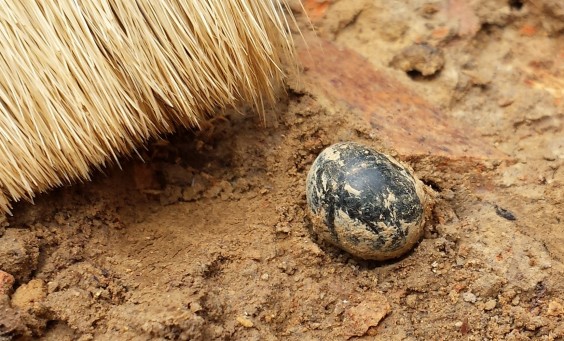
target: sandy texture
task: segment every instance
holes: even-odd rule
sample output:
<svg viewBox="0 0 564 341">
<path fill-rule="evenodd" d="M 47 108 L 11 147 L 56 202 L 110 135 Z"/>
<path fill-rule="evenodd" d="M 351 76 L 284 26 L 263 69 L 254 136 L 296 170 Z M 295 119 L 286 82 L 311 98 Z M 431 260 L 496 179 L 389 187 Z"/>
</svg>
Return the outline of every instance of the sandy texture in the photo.
<svg viewBox="0 0 564 341">
<path fill-rule="evenodd" d="M 558 340 L 564 338 L 564 165 L 563 98 L 564 50 L 561 1 L 401 1 L 344 0 L 328 2 L 306 1 L 318 37 L 310 46 L 315 57 L 319 39 L 335 46 L 337 52 L 361 55 L 335 64 L 335 72 L 355 69 L 347 62 L 363 60 L 361 73 L 374 76 L 376 94 L 351 88 L 355 83 L 332 81 L 334 89 L 344 84 L 351 90 L 332 93 L 317 69 L 307 68 L 290 82 L 289 97 L 269 113 L 269 127 L 262 127 L 258 116 L 227 113 L 199 133 L 183 131 L 151 144 L 143 153 L 148 162 L 123 161 L 123 170 L 107 169 L 105 174 L 96 174 L 92 182 L 61 189 L 39 198 L 35 205 L 18 204 L 12 217 L 0 225 L 0 340 L 16 337 L 52 340 L 128 340 L 151 339 L 228 340 Z M 394 262 L 363 262 L 315 239 L 306 215 L 305 178 L 310 165 L 323 147 L 345 140 L 357 141 L 389 153 L 412 167 L 419 178 L 436 193 L 436 204 L 422 240 L 411 253 Z M 403 103 L 397 111 L 363 104 L 374 102 L 385 103 L 386 98 Z M 432 131 L 434 139 L 422 140 L 411 124 L 419 124 L 421 133 Z M 296 13 L 305 32 L 309 28 L 300 12 Z M 406 48 L 423 43 L 427 48 Z"/>
</svg>

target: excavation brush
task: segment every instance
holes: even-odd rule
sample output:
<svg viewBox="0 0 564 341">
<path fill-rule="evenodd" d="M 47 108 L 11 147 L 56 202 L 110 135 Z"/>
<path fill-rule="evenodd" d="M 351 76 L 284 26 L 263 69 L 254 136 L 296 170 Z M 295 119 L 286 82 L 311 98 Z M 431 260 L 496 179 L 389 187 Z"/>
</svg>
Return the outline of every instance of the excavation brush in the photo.
<svg viewBox="0 0 564 341">
<path fill-rule="evenodd" d="M 276 0 L 157 0 L 37 1 L 1 0 L 0 5 L 0 127 L 0 209 L 10 212 L 11 203 L 23 199 L 32 200 L 36 194 L 58 186 L 89 178 L 92 171 L 117 161 L 120 156 L 132 153 L 150 138 L 173 131 L 178 126 L 195 127 L 219 109 L 248 105 L 260 112 L 268 105 L 273 104 L 284 80 L 283 66 L 293 59 L 293 51 L 284 4 Z"/>
</svg>

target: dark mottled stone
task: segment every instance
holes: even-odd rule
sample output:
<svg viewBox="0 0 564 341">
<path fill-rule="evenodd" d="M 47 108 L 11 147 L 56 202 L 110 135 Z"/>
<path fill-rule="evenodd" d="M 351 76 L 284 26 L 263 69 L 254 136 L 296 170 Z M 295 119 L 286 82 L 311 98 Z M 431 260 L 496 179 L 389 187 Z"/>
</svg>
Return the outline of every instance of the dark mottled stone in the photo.
<svg viewBox="0 0 564 341">
<path fill-rule="evenodd" d="M 317 219 L 316 231 L 332 243 L 343 248 L 353 254 L 362 258 L 375 259 L 384 259 L 397 257 L 412 247 L 421 235 L 424 212 L 423 202 L 424 196 L 421 185 L 405 167 L 388 156 L 356 143 L 347 142 L 333 145 L 323 151 L 313 163 L 307 178 L 307 200 L 311 212 Z"/>
</svg>

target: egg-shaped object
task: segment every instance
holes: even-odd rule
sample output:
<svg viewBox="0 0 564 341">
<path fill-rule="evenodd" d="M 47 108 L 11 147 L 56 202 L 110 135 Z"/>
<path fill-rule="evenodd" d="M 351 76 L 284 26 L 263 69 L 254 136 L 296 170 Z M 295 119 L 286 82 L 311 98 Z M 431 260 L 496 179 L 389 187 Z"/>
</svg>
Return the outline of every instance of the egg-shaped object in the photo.
<svg viewBox="0 0 564 341">
<path fill-rule="evenodd" d="M 406 166 L 389 156 L 357 143 L 351 142 L 333 144 L 321 152 L 312 165 L 306 180 L 306 196 L 314 231 L 323 239 L 362 259 L 383 260 L 396 258 L 411 250 L 420 239 L 424 231 L 426 197 L 424 186 Z"/>
</svg>

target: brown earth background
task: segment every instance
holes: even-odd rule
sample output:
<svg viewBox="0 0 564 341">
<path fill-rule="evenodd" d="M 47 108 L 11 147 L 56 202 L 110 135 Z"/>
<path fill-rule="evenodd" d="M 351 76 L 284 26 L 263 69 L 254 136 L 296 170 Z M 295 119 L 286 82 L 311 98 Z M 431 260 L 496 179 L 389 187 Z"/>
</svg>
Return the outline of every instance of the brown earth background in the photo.
<svg viewBox="0 0 564 341">
<path fill-rule="evenodd" d="M 267 113 L 266 128 L 255 113 L 220 113 L 201 131 L 182 131 L 152 143 L 142 153 L 146 162 L 133 159 L 94 175 L 93 182 L 66 187 L 38 197 L 34 205 L 21 202 L 0 227 L 0 339 L 81 340 L 564 340 L 564 3 L 559 0 L 446 0 L 432 1 L 312 0 L 303 2 L 309 20 L 297 2 L 290 3 L 303 37 L 294 30 L 301 67 L 290 76 L 286 97 Z M 435 194 L 433 212 L 422 241 L 405 258 L 385 263 L 362 261 L 320 241 L 312 233 L 305 200 L 305 175 L 318 152 L 334 142 L 354 140 L 395 156 L 413 168 L 416 174 Z"/>
</svg>

